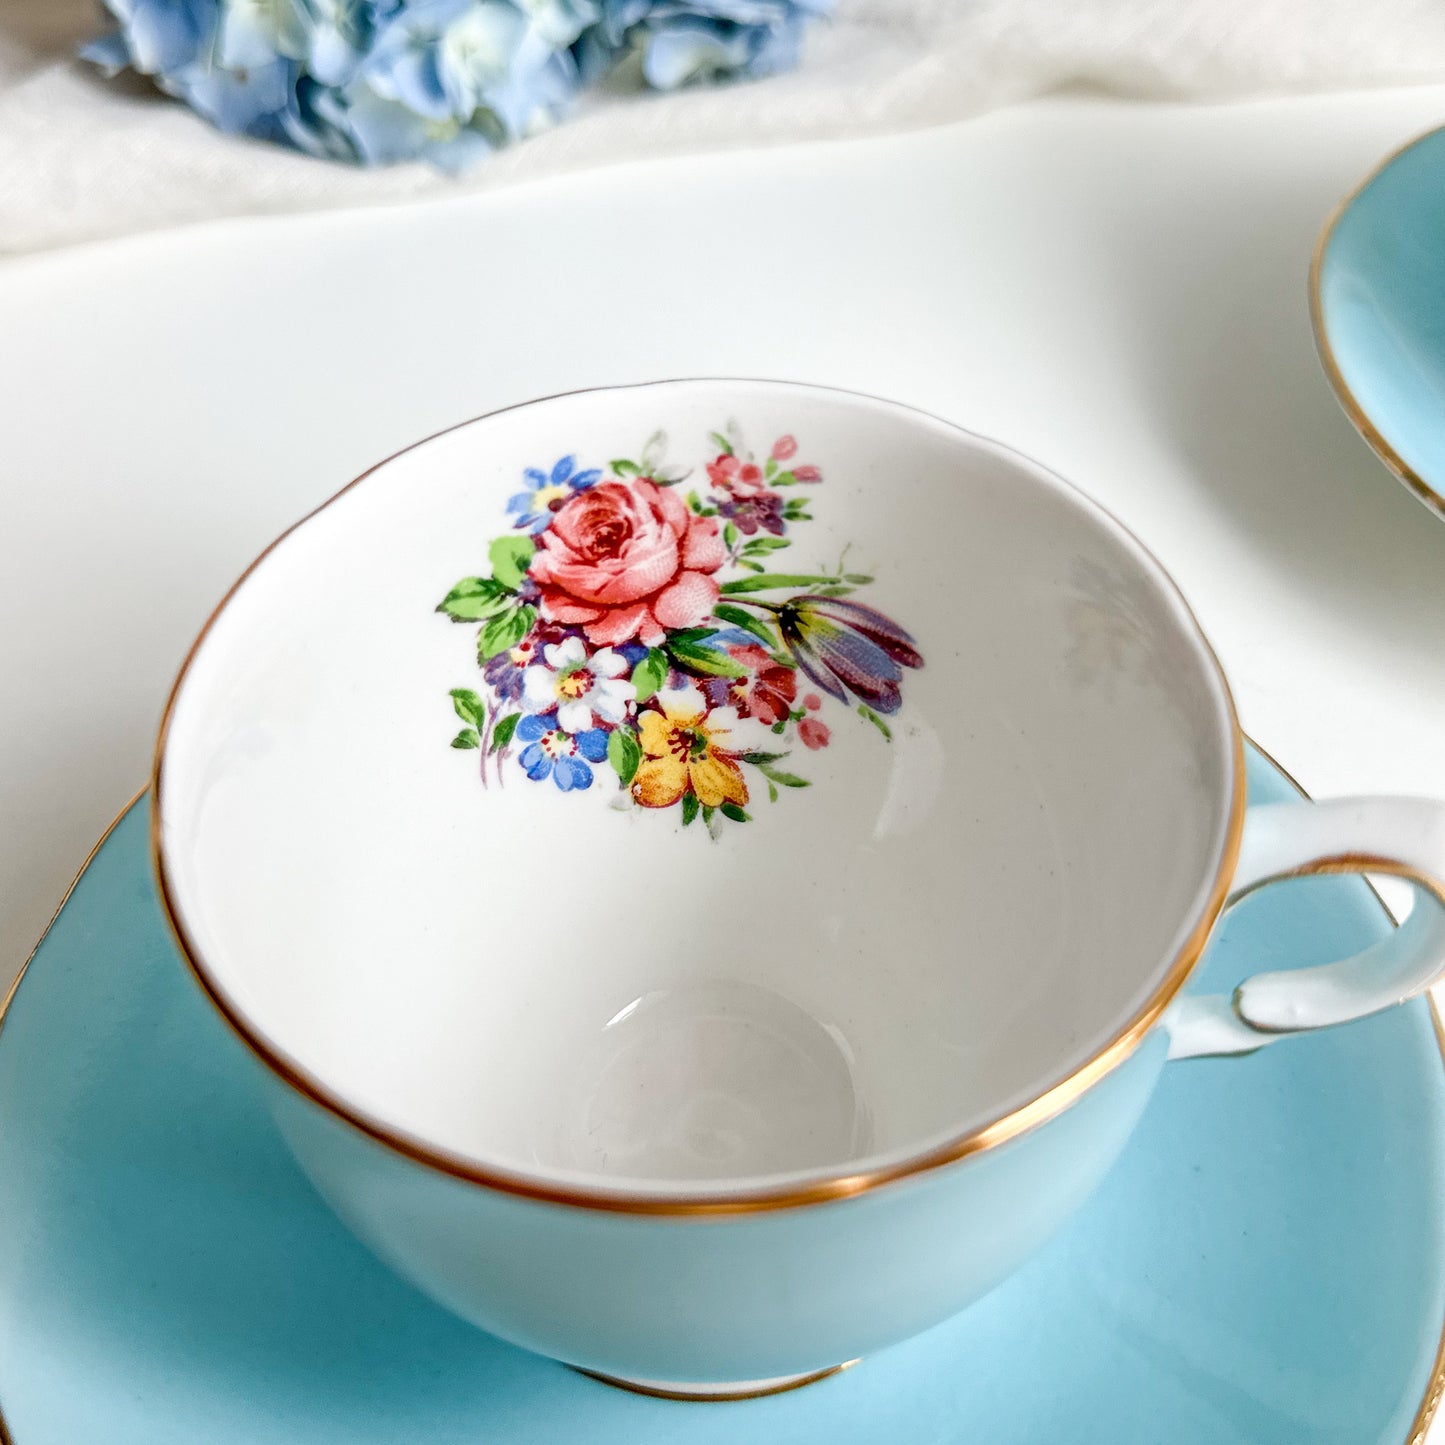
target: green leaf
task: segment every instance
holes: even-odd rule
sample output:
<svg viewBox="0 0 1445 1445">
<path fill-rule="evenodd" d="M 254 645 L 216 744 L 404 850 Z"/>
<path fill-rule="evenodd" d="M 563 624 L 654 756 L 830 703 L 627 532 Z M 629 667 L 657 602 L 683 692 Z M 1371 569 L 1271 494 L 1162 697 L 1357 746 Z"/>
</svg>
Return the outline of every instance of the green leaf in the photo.
<svg viewBox="0 0 1445 1445">
<path fill-rule="evenodd" d="M 740 558 L 737 565 L 755 573 L 760 573 L 766 570 L 763 565 L 749 560 Z"/>
<path fill-rule="evenodd" d="M 724 816 L 737 822 L 744 823 L 750 821 L 750 815 L 740 807 L 730 802 L 724 802 L 720 810 Z"/>
<path fill-rule="evenodd" d="M 685 501 L 689 509 L 696 514 L 702 515 L 704 505 L 700 496 L 696 490 L 691 490 L 686 495 Z"/>
<path fill-rule="evenodd" d="M 797 478 L 794 472 L 790 469 L 778 474 L 771 479 L 771 485 L 775 487 L 785 487 L 797 485 Z"/>
<path fill-rule="evenodd" d="M 759 771 L 771 782 L 787 788 L 801 788 L 811 786 L 809 781 L 789 772 L 764 764 L 759 764 Z"/>
<path fill-rule="evenodd" d="M 482 699 L 475 691 L 464 688 L 451 689 L 449 694 L 452 699 L 456 714 L 462 721 L 470 724 L 477 728 L 482 728 L 485 720 L 485 707 Z"/>
<path fill-rule="evenodd" d="M 887 740 L 892 741 L 891 729 L 877 713 L 863 704 L 859 704 L 857 711 L 859 715 L 870 721 L 883 735 Z"/>
<path fill-rule="evenodd" d="M 478 641 L 478 661 L 484 663 L 493 657 L 516 646 L 532 627 L 536 619 L 536 609 L 525 605 L 519 606 L 488 621 L 481 630 Z"/>
<path fill-rule="evenodd" d="M 777 803 L 779 795 L 777 788 L 770 782 L 768 784 L 768 791 L 770 802 Z"/>
<path fill-rule="evenodd" d="M 636 701 L 640 704 L 651 698 L 666 681 L 669 669 L 666 655 L 660 649 L 654 648 L 634 667 L 631 677 L 635 690 Z"/>
<path fill-rule="evenodd" d="M 773 574 L 765 572 L 756 576 L 723 583 L 719 591 L 724 594 L 738 594 L 782 588 L 793 588 L 808 587 L 817 584 L 828 585 L 836 582 L 838 578 L 828 575 L 804 574 Z"/>
<path fill-rule="evenodd" d="M 535 543 L 529 535 L 510 534 L 496 539 L 491 545 L 489 554 L 493 570 L 494 579 L 504 587 L 514 590 L 519 586 L 535 551 Z"/>
<path fill-rule="evenodd" d="M 717 618 L 749 632 L 770 648 L 778 646 L 778 639 L 762 619 L 739 607 L 725 603 L 720 603 L 715 606 L 713 615 Z"/>
<path fill-rule="evenodd" d="M 726 547 L 731 548 L 737 541 L 739 535 L 736 526 L 730 521 L 725 524 L 723 531 L 723 540 Z"/>
<path fill-rule="evenodd" d="M 682 797 L 682 821 L 684 826 L 691 824 L 698 815 L 699 807 L 699 801 L 696 795 L 689 791 Z"/>
<path fill-rule="evenodd" d="M 514 594 L 492 578 L 468 577 L 457 583 L 438 606 L 436 610 L 459 622 L 474 622 L 496 614 L 512 603 Z"/>
<path fill-rule="evenodd" d="M 607 757 L 622 786 L 630 785 L 640 763 L 642 755 L 637 735 L 629 728 L 619 727 L 612 732 L 608 742 Z"/>
<path fill-rule="evenodd" d="M 515 595 L 490 577 L 464 577 L 436 606 L 436 611 L 444 613 L 456 623 L 479 623 L 485 617 L 492 617 L 513 603 Z"/>
<path fill-rule="evenodd" d="M 734 455 L 734 447 L 727 437 L 720 433 L 715 431 L 709 433 L 709 437 L 717 446 L 721 452 L 730 455 Z"/>
<path fill-rule="evenodd" d="M 746 675 L 746 668 L 736 662 L 724 651 L 690 642 L 682 642 L 672 639 L 667 644 L 667 653 L 681 669 L 710 676 L 741 677 Z"/>
<path fill-rule="evenodd" d="M 743 761 L 757 765 L 774 762 L 787 756 L 787 752 L 777 753 L 762 751 L 748 751 L 739 755 Z"/>
<path fill-rule="evenodd" d="M 865 574 L 844 574 L 841 579 L 842 581 L 860 586 L 871 584 L 875 580 L 873 576 Z"/>
<path fill-rule="evenodd" d="M 694 644 L 712 636 L 716 629 L 707 626 L 673 629 L 668 635 L 670 641 Z"/>
<path fill-rule="evenodd" d="M 474 728 L 465 728 L 458 732 L 451 742 L 450 746 L 455 749 L 463 750 L 468 749 L 478 749 L 480 745 L 479 735 Z"/>
<path fill-rule="evenodd" d="M 820 597 L 842 597 L 850 595 L 855 589 L 845 585 L 833 585 L 825 587 L 817 588 L 813 595 Z"/>
<path fill-rule="evenodd" d="M 770 457 L 765 464 L 764 473 L 766 479 L 771 479 L 777 474 L 779 467 L 779 462 L 774 458 Z"/>
<path fill-rule="evenodd" d="M 503 718 L 496 723 L 493 733 L 490 751 L 495 753 L 506 747 L 511 741 L 521 717 L 521 713 L 514 713 Z"/>
<path fill-rule="evenodd" d="M 626 459 L 614 459 L 609 462 L 609 468 L 615 475 L 623 477 L 640 475 L 641 469 L 636 462 Z"/>
<path fill-rule="evenodd" d="M 750 554 L 760 552 L 769 552 L 788 547 L 792 544 L 788 539 L 781 537 L 772 537 L 758 536 L 745 543 L 743 549 L 744 553 Z"/>
<path fill-rule="evenodd" d="M 710 826 L 717 811 L 715 806 L 704 806 L 701 810 L 703 821 Z"/>
</svg>

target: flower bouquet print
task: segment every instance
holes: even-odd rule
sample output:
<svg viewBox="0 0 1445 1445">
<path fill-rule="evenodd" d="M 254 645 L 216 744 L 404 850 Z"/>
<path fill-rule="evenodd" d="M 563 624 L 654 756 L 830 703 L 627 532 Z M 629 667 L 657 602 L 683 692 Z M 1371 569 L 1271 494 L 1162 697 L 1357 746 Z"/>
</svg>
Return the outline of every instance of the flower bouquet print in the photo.
<svg viewBox="0 0 1445 1445">
<path fill-rule="evenodd" d="M 656 432 L 637 456 L 586 466 L 568 454 L 546 469 L 529 469 L 506 507 L 514 525 L 487 548 L 491 572 L 460 579 L 436 610 L 474 631 L 479 684 L 451 689 L 452 705 L 464 724 L 450 746 L 478 754 L 481 782 L 505 785 L 509 771 L 568 793 L 599 787 L 622 808 L 679 809 L 682 825 L 701 818 L 716 838 L 725 821 L 746 823 L 761 794 L 776 803 L 782 790 L 807 787 L 805 756 L 825 748 L 849 712 L 891 742 L 888 718 L 900 709 L 905 670 L 924 665 L 913 636 L 858 596 L 874 578 L 848 569 L 847 554 L 815 571 L 789 571 L 782 554 L 795 546 L 794 530 L 809 523 L 821 469 L 798 461 L 798 443 L 792 435 L 779 436 L 761 463 L 747 450 L 736 422 L 710 436 L 703 481 L 686 468 L 665 464 L 666 435 Z"/>
</svg>

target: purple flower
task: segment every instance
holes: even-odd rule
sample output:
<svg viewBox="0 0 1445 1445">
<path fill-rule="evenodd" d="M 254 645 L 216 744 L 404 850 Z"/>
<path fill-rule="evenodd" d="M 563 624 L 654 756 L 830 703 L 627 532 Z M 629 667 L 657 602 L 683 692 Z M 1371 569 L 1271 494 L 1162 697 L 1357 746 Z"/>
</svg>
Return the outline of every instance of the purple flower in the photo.
<svg viewBox="0 0 1445 1445">
<path fill-rule="evenodd" d="M 484 664 L 483 673 L 486 682 L 499 699 L 518 703 L 521 698 L 525 670 L 531 665 L 540 645 L 536 637 L 530 633 L 520 641 L 516 647 L 497 653 Z"/>
<path fill-rule="evenodd" d="M 873 608 L 843 598 L 795 596 L 776 609 L 779 632 L 802 672 L 824 691 L 845 702 L 849 691 L 878 713 L 893 714 L 901 705 L 900 681 L 903 667 L 921 668 L 924 662 L 911 635 Z"/>
<path fill-rule="evenodd" d="M 775 535 L 782 535 L 785 529 L 783 499 L 778 493 L 770 491 L 736 493 L 718 505 L 719 515 L 733 522 L 741 533 L 751 536 L 760 528 Z"/>
</svg>

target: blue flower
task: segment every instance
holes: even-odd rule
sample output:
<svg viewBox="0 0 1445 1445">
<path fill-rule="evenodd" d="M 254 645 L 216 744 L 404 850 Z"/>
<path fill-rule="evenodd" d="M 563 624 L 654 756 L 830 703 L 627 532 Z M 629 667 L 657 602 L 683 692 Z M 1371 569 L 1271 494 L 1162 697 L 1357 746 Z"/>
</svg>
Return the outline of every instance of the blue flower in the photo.
<svg viewBox="0 0 1445 1445">
<path fill-rule="evenodd" d="M 225 0 L 220 30 L 219 65 L 229 69 L 249 69 L 283 56 L 300 63 L 308 77 L 325 86 L 343 85 L 351 79 L 369 50 L 380 27 L 400 8 L 404 0 Z"/>
<path fill-rule="evenodd" d="M 296 61 L 275 47 L 258 44 L 245 23 L 257 0 L 226 5 L 219 0 L 106 0 L 121 28 L 82 49 L 81 53 L 111 75 L 127 66 L 154 78 L 159 88 L 182 100 L 224 132 L 242 132 L 277 141 L 287 140 L 283 118 L 293 105 L 299 69 Z M 244 63 L 229 66 L 223 58 L 231 28 Z M 294 40 L 294 27 L 287 25 L 286 35 Z M 273 8 L 290 9 L 285 0 Z"/>
<path fill-rule="evenodd" d="M 576 470 L 576 457 L 568 454 L 556 462 L 549 473 L 533 468 L 526 469 L 523 476 L 528 488 L 515 494 L 507 501 L 507 512 L 518 515 L 515 527 L 536 534 L 549 527 L 555 513 L 575 493 L 593 487 L 601 477 L 601 469 Z"/>
<path fill-rule="evenodd" d="M 808 19 L 831 12 L 835 0 L 602 0 L 603 18 L 583 34 L 576 47 L 579 69 L 587 80 L 612 68 L 625 50 L 641 50 L 644 77 L 650 86 L 666 90 L 701 81 L 764 77 L 791 68 L 797 63 L 803 30 Z"/>
<path fill-rule="evenodd" d="M 421 154 L 448 169 L 459 169 L 497 145 L 529 134 L 553 121 L 571 99 L 577 84 L 577 67 L 567 47 L 558 48 L 512 0 L 415 0 L 400 7 L 380 32 L 356 78 L 341 94 L 340 114 L 349 121 L 361 159 L 373 164 Z M 556 27 L 555 3 L 546 4 L 547 20 Z"/>
<path fill-rule="evenodd" d="M 560 729 L 556 713 L 526 714 L 516 726 L 515 739 L 526 744 L 517 759 L 531 781 L 542 781 L 551 776 L 560 791 L 585 790 L 591 786 L 593 774 L 589 763 L 601 763 L 607 756 L 608 734 L 605 729 L 592 729 L 572 735 Z"/>
<path fill-rule="evenodd" d="M 569 46 L 598 15 L 596 0 L 175 0 L 105 0 L 120 27 L 80 52 L 111 75 L 127 66 L 152 77 L 161 89 L 184 100 L 220 129 L 277 141 L 319 156 L 371 164 L 421 157 L 457 171 L 505 142 L 531 133 L 556 118 L 575 94 L 579 73 Z"/>
<path fill-rule="evenodd" d="M 317 156 L 372 165 L 422 157 L 447 170 L 460 170 L 506 142 L 532 134 L 563 114 L 584 78 L 592 79 L 638 49 L 648 83 L 665 89 L 707 78 L 765 75 L 794 63 L 804 20 L 831 8 L 834 0 L 104 0 L 119 28 L 82 48 L 81 54 L 112 75 L 128 67 L 153 78 L 159 89 L 184 100 L 218 128 L 281 143 Z"/>
<path fill-rule="evenodd" d="M 219 0 L 107 0 L 108 8 L 120 23 L 121 29 L 82 48 L 81 55 L 100 65 L 109 75 L 127 67 L 149 75 L 163 75 L 193 64 L 212 49 L 220 19 Z"/>
</svg>

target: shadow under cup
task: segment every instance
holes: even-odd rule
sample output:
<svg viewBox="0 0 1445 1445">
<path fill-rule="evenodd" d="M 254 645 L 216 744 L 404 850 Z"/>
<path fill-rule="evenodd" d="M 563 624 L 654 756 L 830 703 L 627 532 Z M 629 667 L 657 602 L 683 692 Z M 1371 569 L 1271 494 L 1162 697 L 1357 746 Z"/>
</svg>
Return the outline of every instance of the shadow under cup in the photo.
<svg viewBox="0 0 1445 1445">
<path fill-rule="evenodd" d="M 586 1207 L 719 1206 L 899 1172 L 1025 1107 L 1152 1020 L 1185 973 L 1221 900 L 1238 781 L 1232 708 L 1216 663 L 1173 585 L 1131 536 L 1065 484 L 1006 449 L 894 404 L 792 384 L 696 381 L 573 394 L 484 417 L 399 454 L 347 490 L 265 553 L 212 620 L 181 676 L 163 736 L 156 817 L 163 883 L 184 944 L 209 991 L 255 1049 L 304 1093 L 369 1134 L 456 1175 Z M 881 728 L 847 699 L 821 698 L 829 743 L 772 765 L 807 777 L 769 802 L 757 777 L 744 821 L 682 824 L 679 807 L 637 807 L 604 761 L 588 789 L 566 792 L 483 750 L 452 749 L 451 688 L 481 688 L 472 629 L 455 627 L 434 609 L 457 578 L 483 573 L 522 475 L 571 453 L 587 468 L 634 455 L 661 428 L 695 489 L 730 417 L 763 457 L 775 437 L 791 436 L 821 474 L 783 570 L 805 574 L 838 563 L 872 580 L 856 595 L 911 634 L 922 659 Z"/>
</svg>

